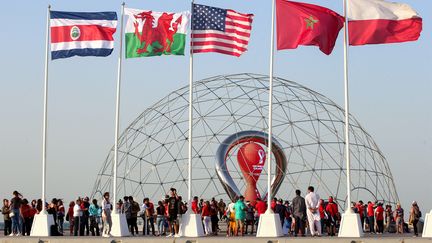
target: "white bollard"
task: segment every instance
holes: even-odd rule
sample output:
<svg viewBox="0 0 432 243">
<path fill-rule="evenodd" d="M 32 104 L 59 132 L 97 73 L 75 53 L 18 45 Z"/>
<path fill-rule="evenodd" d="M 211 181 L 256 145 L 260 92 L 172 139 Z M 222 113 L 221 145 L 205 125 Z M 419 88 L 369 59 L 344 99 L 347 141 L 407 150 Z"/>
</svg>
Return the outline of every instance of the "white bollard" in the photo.
<svg viewBox="0 0 432 243">
<path fill-rule="evenodd" d="M 349 210 L 346 211 L 346 212 L 342 214 L 342 218 L 338 235 L 338 237 L 351 238 L 359 238 L 363 236 L 364 235 L 362 227 L 360 218 L 358 214 L 353 212 Z"/>
<path fill-rule="evenodd" d="M 130 236 L 130 232 L 127 225 L 127 222 L 125 214 L 117 213 L 118 212 L 114 212 L 111 214 L 112 220 L 112 225 L 111 232 L 111 236 L 117 237 L 121 237 Z"/>
<path fill-rule="evenodd" d="M 35 215 L 30 234 L 31 236 L 46 237 L 51 235 L 51 226 L 54 225 L 54 220 L 53 215 L 47 214 L 45 210 L 39 214 Z"/>
<path fill-rule="evenodd" d="M 201 215 L 197 214 L 193 214 L 189 212 L 192 210 L 189 210 L 184 214 L 182 216 L 180 225 L 179 236 L 184 237 L 200 237 L 204 236 L 204 231 L 201 219 Z"/>
<path fill-rule="evenodd" d="M 281 223 L 280 219 L 279 214 L 269 213 L 265 213 L 260 215 L 257 231 L 256 237 L 279 237 L 283 236 L 282 226 Z"/>
<path fill-rule="evenodd" d="M 424 224 L 422 237 L 427 238 L 432 238 L 432 209 L 430 212 L 426 214 Z"/>
</svg>

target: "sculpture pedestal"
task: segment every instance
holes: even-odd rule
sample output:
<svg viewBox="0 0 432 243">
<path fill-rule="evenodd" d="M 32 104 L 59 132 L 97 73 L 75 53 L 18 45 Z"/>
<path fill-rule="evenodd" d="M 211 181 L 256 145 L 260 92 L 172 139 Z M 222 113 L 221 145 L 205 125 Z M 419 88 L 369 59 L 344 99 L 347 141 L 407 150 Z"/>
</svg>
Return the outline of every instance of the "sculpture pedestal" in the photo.
<svg viewBox="0 0 432 243">
<path fill-rule="evenodd" d="M 201 219 L 201 215 L 189 213 L 189 211 L 188 211 L 183 215 L 182 216 L 181 223 L 180 225 L 179 236 L 184 237 L 200 237 L 204 236 L 204 231 Z"/>
<path fill-rule="evenodd" d="M 363 236 L 364 235 L 361 223 L 360 216 L 350 210 L 347 210 L 346 212 L 342 214 L 342 218 L 338 235 L 338 237 L 353 238 L 358 238 Z"/>
<path fill-rule="evenodd" d="M 125 215 L 126 214 L 112 213 L 111 218 L 112 216 L 112 221 L 111 236 L 118 237 L 122 237 L 129 236 L 130 234 L 127 224 L 127 221 Z"/>
<path fill-rule="evenodd" d="M 270 213 L 265 213 L 260 215 L 257 231 L 256 237 L 279 237 L 283 236 L 282 227 L 279 216 L 278 214 Z"/>
<path fill-rule="evenodd" d="M 424 224 L 423 230 L 422 237 L 427 238 L 432 238 L 432 209 L 430 212 L 426 214 Z"/>
<path fill-rule="evenodd" d="M 39 214 L 35 215 L 30 234 L 31 236 L 46 237 L 51 235 L 51 226 L 54 225 L 54 220 L 53 215 L 49 215 L 46 211 L 44 211 Z"/>
</svg>

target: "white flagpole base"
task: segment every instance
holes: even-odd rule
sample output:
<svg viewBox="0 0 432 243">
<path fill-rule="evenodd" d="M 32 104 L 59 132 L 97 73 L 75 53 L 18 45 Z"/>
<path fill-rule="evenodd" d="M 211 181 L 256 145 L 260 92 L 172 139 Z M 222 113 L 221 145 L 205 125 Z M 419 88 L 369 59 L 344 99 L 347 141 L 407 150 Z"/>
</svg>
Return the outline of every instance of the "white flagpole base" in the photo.
<svg viewBox="0 0 432 243">
<path fill-rule="evenodd" d="M 53 215 L 47 214 L 46 212 L 42 212 L 39 214 L 35 215 L 30 234 L 31 236 L 46 237 L 51 235 L 51 226 L 54 225 L 54 220 Z"/>
<path fill-rule="evenodd" d="M 184 237 L 200 237 L 204 236 L 204 231 L 201 219 L 201 215 L 189 213 L 189 211 L 186 212 L 186 213 L 182 215 L 181 223 L 180 225 L 179 236 Z"/>
<path fill-rule="evenodd" d="M 256 237 L 279 237 L 283 236 L 283 234 L 281 222 L 278 214 L 270 213 L 265 213 L 260 215 L 257 231 Z"/>
<path fill-rule="evenodd" d="M 432 238 L 432 210 L 428 213 L 426 214 L 424 224 L 422 236 L 424 238 Z"/>
<path fill-rule="evenodd" d="M 349 210 L 346 211 L 346 212 L 342 214 L 342 216 L 338 237 L 351 238 L 359 238 L 363 236 L 364 235 L 363 231 L 359 214 L 354 213 Z"/>
<path fill-rule="evenodd" d="M 127 225 L 127 222 L 125 214 L 114 213 L 110 216 L 112 217 L 112 222 L 111 235 L 115 237 L 121 237 L 130 236 L 130 232 Z"/>
</svg>

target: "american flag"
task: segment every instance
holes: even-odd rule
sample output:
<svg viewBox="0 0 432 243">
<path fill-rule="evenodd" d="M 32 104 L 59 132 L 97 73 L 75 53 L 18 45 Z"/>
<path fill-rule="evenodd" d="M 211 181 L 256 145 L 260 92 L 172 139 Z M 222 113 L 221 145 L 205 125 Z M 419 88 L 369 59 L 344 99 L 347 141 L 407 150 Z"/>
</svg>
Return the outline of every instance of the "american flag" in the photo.
<svg viewBox="0 0 432 243">
<path fill-rule="evenodd" d="M 247 49 L 252 27 L 253 14 L 246 14 L 238 13 L 232 10 L 218 8 L 197 4 L 193 4 L 192 23 L 192 40 L 191 47 L 194 53 L 198 53 L 215 52 L 240 57 Z"/>
</svg>

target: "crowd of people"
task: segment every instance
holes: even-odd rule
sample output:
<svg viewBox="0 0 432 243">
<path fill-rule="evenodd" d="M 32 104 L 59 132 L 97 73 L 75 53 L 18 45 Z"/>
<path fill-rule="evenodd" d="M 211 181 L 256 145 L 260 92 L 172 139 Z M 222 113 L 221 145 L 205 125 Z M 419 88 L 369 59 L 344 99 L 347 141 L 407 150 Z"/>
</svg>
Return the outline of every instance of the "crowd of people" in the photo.
<svg viewBox="0 0 432 243">
<path fill-rule="evenodd" d="M 169 237 L 178 236 L 182 215 L 186 213 L 189 208 L 195 214 L 201 215 L 203 227 L 206 235 L 217 235 L 221 232 L 222 224 L 226 225 L 226 237 L 234 236 L 255 235 L 260 216 L 270 210 L 278 215 L 284 234 L 288 236 L 321 236 L 325 234 L 332 236 L 337 235 L 341 219 L 340 208 L 335 199 L 330 196 L 326 202 L 315 191 L 314 186 L 309 186 L 304 198 L 300 190 L 295 191 L 296 195 L 291 201 L 274 198 L 269 203 L 270 209 L 267 203 L 259 198 L 254 201 L 245 201 L 243 195 L 226 204 L 221 198 L 218 202 L 215 198 L 206 200 L 194 197 L 190 206 L 177 193 L 176 188 L 171 188 L 169 194 L 155 204 L 148 198 L 144 198 L 141 205 L 131 196 L 125 196 L 113 205 L 110 200 L 110 194 L 106 191 L 100 204 L 97 199 L 90 200 L 87 196 L 70 202 L 68 210 L 66 210 L 61 199 L 53 198 L 50 203 L 42 203 L 42 200 L 33 200 L 29 203 L 19 192 L 14 191 L 12 200 L 3 199 L 2 213 L 4 218 L 4 234 L 11 236 L 29 235 L 35 215 L 40 213 L 44 210 L 54 218 L 54 224 L 50 230 L 52 235 L 65 235 L 64 227 L 65 221 L 69 222 L 69 235 L 78 236 L 111 236 L 112 220 L 111 216 L 113 211 L 125 215 L 129 232 L 133 235 L 139 235 L 138 218 L 143 219 L 143 227 L 141 231 L 143 235 L 164 236 Z M 408 224 L 413 225 L 414 236 L 418 236 L 417 224 L 422 216 L 419 206 L 414 201 L 409 212 L 409 222 L 404 221 L 404 211 L 398 202 L 394 211 L 391 205 L 384 205 L 380 202 L 369 202 L 365 204 L 361 201 L 352 204 L 351 210 L 359 215 L 364 231 L 372 234 L 395 233 L 409 233 Z"/>
</svg>

